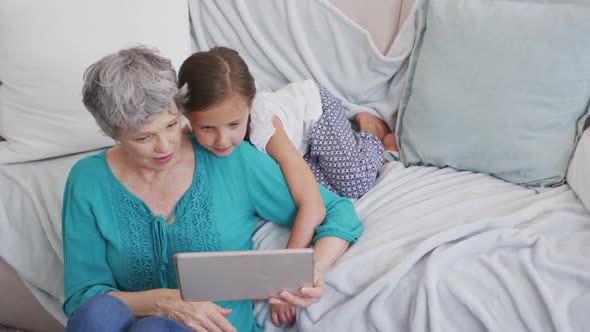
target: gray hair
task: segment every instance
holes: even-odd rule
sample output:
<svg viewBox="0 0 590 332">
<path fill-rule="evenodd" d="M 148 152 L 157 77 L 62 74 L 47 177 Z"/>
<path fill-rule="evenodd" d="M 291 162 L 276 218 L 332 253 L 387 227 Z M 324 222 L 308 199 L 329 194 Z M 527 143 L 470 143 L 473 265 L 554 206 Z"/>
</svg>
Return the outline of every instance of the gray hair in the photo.
<svg viewBox="0 0 590 332">
<path fill-rule="evenodd" d="M 101 130 L 108 136 L 115 139 L 121 130 L 135 132 L 144 124 L 150 121 L 154 116 L 170 111 L 170 101 L 174 101 L 180 112 L 184 113 L 182 106 L 188 94 L 188 88 L 178 89 L 176 74 L 170 60 L 160 56 L 157 50 L 143 46 L 127 48 L 106 56 L 87 68 L 84 74 L 84 84 L 82 91 L 84 105 L 93 116 Z"/>
</svg>

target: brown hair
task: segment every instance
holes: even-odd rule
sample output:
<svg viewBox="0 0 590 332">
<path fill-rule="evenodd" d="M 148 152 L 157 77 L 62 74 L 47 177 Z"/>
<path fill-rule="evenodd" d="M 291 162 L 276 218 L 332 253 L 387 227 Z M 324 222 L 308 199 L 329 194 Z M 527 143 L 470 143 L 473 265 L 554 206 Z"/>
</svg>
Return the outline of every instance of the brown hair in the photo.
<svg viewBox="0 0 590 332">
<path fill-rule="evenodd" d="M 183 105 L 186 112 L 205 110 L 221 103 L 235 94 L 245 97 L 249 105 L 251 105 L 256 93 L 255 83 L 246 63 L 241 57 L 238 52 L 232 49 L 224 47 L 214 47 L 208 51 L 195 53 L 185 60 L 181 66 L 179 72 L 179 87 L 188 86 L 189 94 Z"/>
</svg>

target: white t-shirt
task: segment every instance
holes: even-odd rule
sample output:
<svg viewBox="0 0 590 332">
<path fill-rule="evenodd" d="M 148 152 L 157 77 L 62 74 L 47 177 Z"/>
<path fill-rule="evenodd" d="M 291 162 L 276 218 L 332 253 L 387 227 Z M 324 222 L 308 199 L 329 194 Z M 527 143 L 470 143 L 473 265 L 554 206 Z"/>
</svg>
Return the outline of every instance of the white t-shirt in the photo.
<svg viewBox="0 0 590 332">
<path fill-rule="evenodd" d="M 318 88 L 312 80 L 306 80 L 291 83 L 276 92 L 265 92 L 257 94 L 251 111 L 250 134 L 250 141 L 260 150 L 266 153 L 265 147 L 269 140 L 275 132 L 272 122 L 273 116 L 276 115 L 281 121 L 285 131 L 291 141 L 298 151 L 303 155 L 308 152 L 308 136 L 314 125 L 320 118 L 322 114 L 322 109 L 321 100 Z"/>
</svg>

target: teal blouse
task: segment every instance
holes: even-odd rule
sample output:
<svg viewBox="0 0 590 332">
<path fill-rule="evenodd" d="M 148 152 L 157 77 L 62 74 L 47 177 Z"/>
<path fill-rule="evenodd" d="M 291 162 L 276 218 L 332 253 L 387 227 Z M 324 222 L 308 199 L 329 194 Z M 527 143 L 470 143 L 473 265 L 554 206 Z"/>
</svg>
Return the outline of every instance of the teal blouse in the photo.
<svg viewBox="0 0 590 332">
<path fill-rule="evenodd" d="M 253 248 L 252 234 L 260 217 L 291 227 L 297 210 L 280 169 L 275 161 L 246 142 L 239 145 L 229 157 L 217 157 L 199 145 L 194 137 L 190 136 L 196 156 L 196 167 L 191 186 L 179 200 L 174 210 L 175 222 L 168 226 L 162 216 L 156 216 L 142 200 L 128 191 L 113 174 L 106 160 L 106 149 L 97 154 L 80 159 L 71 169 L 65 188 L 62 214 L 63 232 L 65 294 L 64 311 L 68 317 L 83 303 L 95 295 L 113 291 L 141 291 L 160 288 L 177 288 L 176 274 L 172 258 L 175 253 L 182 252 L 248 250 Z M 327 212 L 324 222 L 317 228 L 313 241 L 326 236 L 335 236 L 354 243 L 361 233 L 363 228 L 350 201 L 331 192 L 319 185 Z M 240 331 L 260 331 L 254 319 L 252 301 L 217 302 L 221 307 L 234 309 L 228 320 Z"/>
</svg>

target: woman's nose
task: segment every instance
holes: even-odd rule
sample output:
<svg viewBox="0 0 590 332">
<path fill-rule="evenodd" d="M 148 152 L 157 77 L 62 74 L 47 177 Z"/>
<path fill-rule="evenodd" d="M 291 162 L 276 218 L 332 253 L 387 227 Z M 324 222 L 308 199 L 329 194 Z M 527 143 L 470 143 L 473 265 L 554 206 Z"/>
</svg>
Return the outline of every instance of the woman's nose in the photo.
<svg viewBox="0 0 590 332">
<path fill-rule="evenodd" d="M 170 140 L 166 137 L 162 136 L 160 136 L 157 141 L 156 148 L 155 147 L 156 152 L 160 153 L 164 153 L 169 152 L 169 148 L 171 144 Z"/>
</svg>

